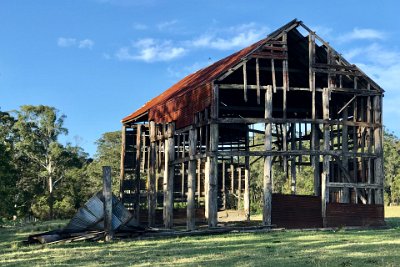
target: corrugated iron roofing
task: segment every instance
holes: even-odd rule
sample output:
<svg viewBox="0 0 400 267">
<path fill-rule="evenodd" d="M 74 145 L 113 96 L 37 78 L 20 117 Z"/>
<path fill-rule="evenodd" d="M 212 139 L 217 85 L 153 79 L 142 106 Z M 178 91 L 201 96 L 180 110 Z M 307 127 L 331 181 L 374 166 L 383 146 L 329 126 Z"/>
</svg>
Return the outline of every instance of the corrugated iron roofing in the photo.
<svg viewBox="0 0 400 267">
<path fill-rule="evenodd" d="M 272 33 L 266 38 L 259 41 L 225 58 L 220 60 L 209 66 L 187 76 L 164 92 L 151 100 L 130 115 L 122 119 L 122 124 L 131 121 L 147 112 L 150 114 L 158 114 L 160 119 L 161 117 L 159 113 L 162 111 L 166 112 L 165 106 L 165 102 L 179 97 L 194 89 L 202 87 L 203 90 L 211 90 L 209 85 L 216 79 L 224 73 L 239 63 L 244 58 L 256 49 L 264 44 L 272 37 L 286 28 L 294 24 L 298 24 L 300 22 L 295 19 Z M 170 122 L 178 118 L 175 116 L 164 116 L 165 120 L 164 122 Z M 182 126 L 186 125 L 192 119 L 190 119 L 178 124 Z M 209 101 L 204 101 L 204 104 L 209 105 Z M 204 92 L 207 96 L 212 92 Z M 149 120 L 154 119 L 149 115 Z M 191 99 L 194 101 L 198 101 L 198 99 Z M 174 110 L 167 110 L 170 112 L 174 112 Z M 198 107 L 202 109 L 206 107 Z M 192 114 L 184 114 L 187 116 Z M 195 94 L 195 95 L 199 96 L 199 94 Z"/>
</svg>

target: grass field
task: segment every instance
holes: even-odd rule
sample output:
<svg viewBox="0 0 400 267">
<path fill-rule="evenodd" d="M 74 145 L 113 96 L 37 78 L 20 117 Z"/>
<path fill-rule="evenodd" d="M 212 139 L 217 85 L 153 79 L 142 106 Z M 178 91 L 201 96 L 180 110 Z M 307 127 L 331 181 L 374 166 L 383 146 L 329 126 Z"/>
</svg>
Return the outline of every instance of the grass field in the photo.
<svg viewBox="0 0 400 267">
<path fill-rule="evenodd" d="M 195 237 L 163 238 L 144 240 L 123 240 L 110 243 L 96 242 L 80 242 L 67 244 L 23 246 L 20 241 L 24 239 L 30 234 L 60 228 L 64 225 L 64 221 L 45 222 L 40 224 L 0 228 L 0 266 L 130 266 L 134 265 L 143 266 L 175 265 L 186 266 L 283 266 L 400 266 L 400 207 L 388 207 L 385 211 L 389 228 L 380 230 L 297 231 L 286 231 L 263 233 L 242 233 Z"/>
</svg>

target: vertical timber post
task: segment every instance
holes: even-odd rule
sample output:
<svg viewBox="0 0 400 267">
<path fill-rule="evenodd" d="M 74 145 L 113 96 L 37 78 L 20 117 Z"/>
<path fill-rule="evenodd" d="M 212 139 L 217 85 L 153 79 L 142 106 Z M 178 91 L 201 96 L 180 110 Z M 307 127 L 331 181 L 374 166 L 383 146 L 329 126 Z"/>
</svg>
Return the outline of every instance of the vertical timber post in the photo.
<svg viewBox="0 0 400 267">
<path fill-rule="evenodd" d="M 244 209 L 246 220 L 250 221 L 250 186 L 249 182 L 250 176 L 250 160 L 249 155 L 246 155 L 245 158 L 245 182 L 244 201 Z M 245 142 L 246 142 L 246 152 L 249 152 L 249 132 L 247 127 Z"/>
<path fill-rule="evenodd" d="M 313 67 L 315 60 L 315 35 L 312 31 L 309 35 L 309 84 L 310 90 L 312 94 L 312 112 L 311 135 L 311 150 L 315 152 L 320 149 L 316 146 L 318 146 L 319 140 L 317 129 L 316 118 L 316 101 L 315 78 L 315 73 Z M 319 197 L 320 193 L 320 185 L 319 162 L 319 155 L 315 155 L 311 157 L 312 167 L 314 171 L 314 195 Z"/>
<path fill-rule="evenodd" d="M 105 237 L 105 241 L 110 241 L 113 239 L 112 220 L 112 203 L 111 172 L 111 167 L 109 166 L 103 166 L 103 186 L 104 208 L 104 225 Z"/>
<path fill-rule="evenodd" d="M 218 148 L 219 136 L 218 121 L 217 123 L 218 117 L 219 95 L 219 90 L 218 85 L 213 85 L 211 112 L 210 137 L 210 152 L 212 156 L 208 157 L 209 163 L 209 169 L 208 192 L 209 190 L 208 199 L 208 227 L 216 227 L 218 222 L 218 154 L 217 156 Z"/>
<path fill-rule="evenodd" d="M 343 111 L 343 121 L 344 123 L 342 127 L 342 154 L 343 152 L 342 163 L 343 167 L 347 173 L 349 169 L 348 166 L 348 158 L 345 153 L 348 153 L 348 126 L 346 123 L 348 119 L 348 107 L 346 107 Z M 350 203 L 350 192 L 349 188 L 342 188 L 341 191 L 341 202 L 344 203 Z M 342 179 L 346 178 L 342 174 L 343 178 Z"/>
<path fill-rule="evenodd" d="M 321 206 L 322 210 L 321 212 L 323 220 L 323 226 L 327 228 L 327 223 L 326 212 L 327 204 L 329 201 L 329 188 L 326 186 L 329 181 L 329 174 L 330 156 L 326 154 L 330 151 L 330 126 L 328 122 L 329 120 L 329 89 L 324 87 L 323 92 L 323 118 L 324 122 L 323 126 L 324 130 L 324 139 L 323 151 L 325 152 L 323 158 L 323 169 L 321 185 Z"/>
<path fill-rule="evenodd" d="M 282 105 L 283 119 L 286 122 L 283 124 L 283 128 L 282 137 L 283 141 L 282 146 L 283 146 L 283 150 L 285 153 L 288 151 L 287 146 L 287 125 L 286 121 L 287 117 L 287 92 L 289 89 L 287 67 L 288 69 L 287 60 L 283 60 L 282 64 L 283 82 L 283 101 Z M 288 158 L 285 154 L 283 157 L 283 163 L 284 167 L 285 177 L 288 178 Z M 284 42 L 283 48 L 287 48 L 287 33 L 285 32 L 282 37 L 282 38 L 283 44 Z M 286 55 L 287 57 L 287 52 Z"/>
<path fill-rule="evenodd" d="M 374 120 L 375 124 L 380 124 L 374 128 L 374 135 L 375 149 L 374 151 L 376 155 L 374 167 L 374 182 L 380 186 L 380 188 L 375 190 L 375 204 L 382 204 L 384 203 L 382 187 L 383 187 L 384 176 L 383 159 L 383 146 L 382 123 L 382 95 L 374 96 L 373 100 Z"/>
<path fill-rule="evenodd" d="M 238 192 L 237 197 L 238 195 L 238 201 L 237 210 L 240 210 L 241 205 L 242 191 L 242 168 L 240 166 L 237 168 L 238 172 Z"/>
<path fill-rule="evenodd" d="M 123 125 L 121 131 L 121 152 L 120 171 L 120 196 L 121 200 L 123 196 L 123 184 L 125 177 L 125 156 L 126 138 L 126 127 L 127 126 Z"/>
<path fill-rule="evenodd" d="M 150 121 L 150 140 L 149 163 L 149 175 L 148 179 L 149 183 L 148 192 L 148 223 L 149 227 L 154 227 L 155 225 L 156 200 L 156 190 L 155 186 L 156 178 L 156 126 L 154 121 Z"/>
<path fill-rule="evenodd" d="M 270 155 L 264 157 L 264 167 L 263 190 L 263 225 L 267 226 L 271 225 L 272 195 L 272 175 L 271 177 L 272 169 L 272 159 Z M 265 130 L 264 151 L 271 151 L 272 147 L 272 127 L 271 122 L 267 121 L 272 118 L 272 90 L 271 86 L 268 86 L 266 91 L 265 100 L 265 117 L 266 121 L 265 126 Z"/>
<path fill-rule="evenodd" d="M 141 151 L 142 143 L 141 145 L 142 137 L 142 125 L 139 124 L 135 127 L 137 127 L 136 138 L 136 157 L 135 162 L 134 193 L 134 207 L 133 216 L 136 222 L 139 224 L 140 212 L 140 184 L 141 176 L 140 178 L 141 172 Z"/>
<path fill-rule="evenodd" d="M 209 215 L 209 189 L 210 171 L 210 157 L 207 157 L 205 163 L 205 168 L 204 173 L 205 171 L 204 191 L 204 195 L 205 211 L 205 217 L 208 221 Z"/>
<path fill-rule="evenodd" d="M 296 195 L 296 156 L 293 155 L 291 161 L 291 172 L 290 170 L 291 176 L 291 191 L 292 195 Z M 296 125 L 297 124 L 293 123 L 291 125 L 291 151 L 296 150 Z"/>
<path fill-rule="evenodd" d="M 221 189 L 222 197 L 222 209 L 225 210 L 226 210 L 227 197 L 226 194 L 226 163 L 224 160 L 222 163 L 222 191 Z"/>
<path fill-rule="evenodd" d="M 193 125 L 189 132 L 189 155 L 190 159 L 188 165 L 188 185 L 187 208 L 187 230 L 195 230 L 195 203 L 196 181 L 196 161 L 194 157 L 196 153 L 197 137 L 197 130 Z"/>
<path fill-rule="evenodd" d="M 175 160 L 175 142 L 174 138 L 175 132 L 175 127 L 174 123 L 169 123 L 168 126 L 167 134 L 165 142 L 165 149 L 164 158 L 165 156 L 164 165 L 164 170 L 163 187 L 164 195 L 163 216 L 164 224 L 165 228 L 172 228 L 173 224 L 173 193 L 174 177 L 175 173 L 174 169 L 174 165 L 170 164 Z"/>
</svg>

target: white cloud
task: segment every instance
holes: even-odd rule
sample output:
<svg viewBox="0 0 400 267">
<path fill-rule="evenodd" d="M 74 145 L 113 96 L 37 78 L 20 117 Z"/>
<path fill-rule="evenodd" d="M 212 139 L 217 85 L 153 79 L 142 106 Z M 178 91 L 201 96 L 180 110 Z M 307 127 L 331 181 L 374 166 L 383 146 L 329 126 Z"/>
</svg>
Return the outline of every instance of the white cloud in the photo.
<svg viewBox="0 0 400 267">
<path fill-rule="evenodd" d="M 116 58 L 121 61 L 141 61 L 148 62 L 165 61 L 169 61 L 182 56 L 186 53 L 186 49 L 180 46 L 174 46 L 171 41 L 160 41 L 150 38 L 145 38 L 132 43 L 132 47 L 123 47 L 118 50 L 115 55 Z"/>
<path fill-rule="evenodd" d="M 74 38 L 69 38 L 59 37 L 57 41 L 57 45 L 61 47 L 66 47 L 75 46 L 77 42 L 78 41 Z"/>
<path fill-rule="evenodd" d="M 231 27 L 226 29 L 215 30 L 211 32 L 205 34 L 188 42 L 188 45 L 195 47 L 203 47 L 216 49 L 221 50 L 228 50 L 236 48 L 243 48 L 265 37 L 267 33 L 268 29 L 267 27 L 260 27 L 254 23 L 245 24 L 239 25 L 235 27 Z M 221 37 L 222 34 L 225 37 Z"/>
<path fill-rule="evenodd" d="M 395 50 L 388 48 L 376 43 L 374 43 L 365 47 L 360 47 L 352 49 L 343 55 L 347 59 L 352 59 L 356 64 L 362 70 L 383 88 L 385 92 L 383 112 L 384 116 L 384 123 L 390 130 L 394 130 L 398 134 L 400 134 L 400 127 L 398 123 L 398 118 L 400 115 L 400 110 L 398 106 L 400 102 L 400 51 Z"/>
<path fill-rule="evenodd" d="M 79 48 L 86 48 L 91 49 L 93 47 L 94 43 L 92 40 L 88 39 L 86 39 L 79 41 L 78 49 Z"/>
<path fill-rule="evenodd" d="M 352 31 L 343 35 L 338 38 L 339 42 L 346 42 L 356 40 L 364 40 L 368 39 L 370 40 L 374 40 L 379 39 L 377 40 L 382 40 L 386 38 L 386 33 L 384 32 L 373 29 L 365 28 L 354 28 Z"/>
<path fill-rule="evenodd" d="M 170 28 L 178 23 L 178 20 L 169 20 L 171 21 L 167 21 L 157 24 L 157 28 L 161 31 L 165 30 L 169 28 Z"/>
<path fill-rule="evenodd" d="M 372 44 L 365 47 L 359 47 L 351 49 L 344 53 L 344 57 L 349 60 L 357 60 L 362 62 L 371 63 L 374 65 L 385 65 L 387 66 L 395 64 L 400 61 L 400 53 L 397 51 L 389 50 L 381 45 L 376 43 L 372 43 Z"/>
<path fill-rule="evenodd" d="M 87 39 L 79 40 L 75 38 L 71 38 L 59 37 L 57 40 L 57 45 L 60 47 L 66 48 L 69 47 L 77 47 L 81 49 L 85 49 L 86 48 L 90 49 L 93 47 L 94 43 L 95 42 L 90 39 Z"/>
</svg>

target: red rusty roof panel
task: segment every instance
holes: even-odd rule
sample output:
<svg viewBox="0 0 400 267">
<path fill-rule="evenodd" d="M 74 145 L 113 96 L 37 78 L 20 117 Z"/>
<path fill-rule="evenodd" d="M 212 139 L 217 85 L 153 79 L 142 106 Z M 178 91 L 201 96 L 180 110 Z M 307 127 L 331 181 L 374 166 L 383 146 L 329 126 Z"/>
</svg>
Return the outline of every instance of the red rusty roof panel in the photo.
<svg viewBox="0 0 400 267">
<path fill-rule="evenodd" d="M 148 112 L 149 114 L 149 120 L 154 120 L 159 123 L 162 122 L 169 122 L 177 119 L 183 115 L 193 117 L 194 113 L 188 114 L 186 112 L 198 112 L 210 105 L 211 83 L 220 76 L 231 69 L 252 52 L 261 46 L 277 33 L 299 21 L 293 20 L 267 37 L 225 58 L 218 61 L 213 64 L 187 76 L 158 96 L 149 101 L 143 106 L 128 116 L 122 119 L 122 123 L 128 122 Z M 201 91 L 187 95 L 187 99 L 181 96 L 196 89 Z M 186 107 L 199 101 L 201 102 L 196 108 Z M 176 123 L 182 126 L 188 124 L 187 123 Z M 186 118 L 185 121 L 192 121 L 192 118 Z"/>
</svg>

